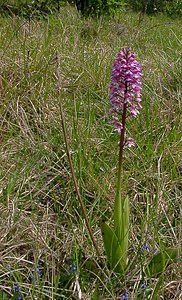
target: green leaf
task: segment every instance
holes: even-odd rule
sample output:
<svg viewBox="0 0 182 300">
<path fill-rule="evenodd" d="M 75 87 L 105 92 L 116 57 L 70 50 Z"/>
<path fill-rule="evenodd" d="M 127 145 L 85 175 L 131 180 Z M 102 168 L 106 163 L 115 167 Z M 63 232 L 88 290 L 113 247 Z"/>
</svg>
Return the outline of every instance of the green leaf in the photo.
<svg viewBox="0 0 182 300">
<path fill-rule="evenodd" d="M 178 257 L 179 253 L 179 249 L 175 248 L 169 248 L 165 250 L 163 251 L 165 252 L 160 252 L 155 255 L 154 256 L 150 262 L 148 266 L 148 270 L 149 276 L 154 276 L 160 273 L 165 271 L 166 267 L 171 263 Z"/>
<path fill-rule="evenodd" d="M 104 244 L 105 249 L 108 260 L 109 263 L 112 270 L 119 273 L 123 273 L 124 270 L 126 266 L 126 262 L 124 258 L 123 260 L 123 255 L 122 248 L 121 248 L 117 237 L 114 231 L 110 227 L 107 223 L 102 222 L 100 226 L 101 228 Z"/>
<path fill-rule="evenodd" d="M 150 298 L 150 300 L 157 300 L 157 296 L 159 295 L 159 292 L 164 281 L 164 275 L 162 274 L 159 278 L 156 284 L 152 294 Z"/>
<path fill-rule="evenodd" d="M 94 291 L 91 297 L 91 300 L 99 300 L 100 299 L 98 290 L 98 286 L 96 286 Z"/>
<path fill-rule="evenodd" d="M 118 238 L 119 243 L 121 248 L 122 248 L 122 252 L 125 258 L 125 261 L 127 258 L 128 243 L 129 235 L 129 200 L 128 196 L 124 199 L 125 200 L 121 199 L 121 193 L 119 192 L 117 192 L 114 205 L 114 227 L 116 235 Z"/>
</svg>

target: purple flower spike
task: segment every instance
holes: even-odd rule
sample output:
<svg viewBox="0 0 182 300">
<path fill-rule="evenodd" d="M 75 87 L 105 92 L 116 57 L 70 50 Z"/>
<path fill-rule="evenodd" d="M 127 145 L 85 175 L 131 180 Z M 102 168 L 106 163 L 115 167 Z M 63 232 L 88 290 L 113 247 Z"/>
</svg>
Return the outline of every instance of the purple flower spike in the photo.
<svg viewBox="0 0 182 300">
<path fill-rule="evenodd" d="M 129 48 L 123 48 L 121 52 L 117 56 L 112 68 L 111 78 L 110 93 L 110 100 L 112 108 L 111 107 L 110 114 L 112 117 L 111 123 L 113 123 L 115 129 L 120 133 L 123 128 L 123 124 L 126 120 L 123 120 L 123 114 L 125 118 L 130 117 L 134 117 L 134 118 L 138 117 L 140 109 L 142 108 L 141 103 L 141 99 L 142 83 L 140 79 L 142 78 L 141 67 L 137 61 L 135 55 L 131 52 Z M 122 120 L 120 122 L 118 116 L 122 114 Z M 131 145 L 131 143 L 127 145 Z"/>
</svg>

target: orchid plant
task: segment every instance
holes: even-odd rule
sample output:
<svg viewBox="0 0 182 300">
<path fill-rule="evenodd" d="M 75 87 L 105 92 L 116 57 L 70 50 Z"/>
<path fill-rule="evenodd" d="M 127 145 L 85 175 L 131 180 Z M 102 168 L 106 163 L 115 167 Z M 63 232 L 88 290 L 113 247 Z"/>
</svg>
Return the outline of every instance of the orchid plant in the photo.
<svg viewBox="0 0 182 300">
<path fill-rule="evenodd" d="M 143 76 L 141 67 L 136 58 L 135 54 L 133 54 L 129 48 L 124 48 L 119 53 L 113 65 L 111 75 L 110 96 L 111 108 L 108 115 L 111 117 L 111 123 L 120 136 L 119 151 L 119 157 L 116 194 L 114 205 L 114 226 L 112 227 L 103 221 L 101 224 L 101 229 L 103 237 L 104 245 L 110 268 L 117 273 L 123 274 L 127 266 L 127 258 L 129 235 L 129 229 L 130 225 L 129 220 L 129 200 L 127 195 L 123 200 L 122 195 L 122 165 L 124 148 L 134 146 L 135 144 L 133 138 L 126 138 L 125 135 L 126 123 L 129 118 L 137 118 L 142 107 L 141 104 L 141 98 L 142 86 L 141 77 Z M 178 257 L 179 252 L 179 248 L 169 248 L 155 254 L 147 267 L 146 272 L 150 276 L 154 276 L 159 273 L 163 272 L 168 264 Z"/>
<path fill-rule="evenodd" d="M 129 48 L 124 48 L 117 56 L 112 68 L 110 91 L 110 96 L 111 108 L 109 114 L 111 117 L 111 122 L 120 135 L 119 152 L 119 161 L 118 168 L 117 187 L 114 208 L 114 228 L 112 228 L 106 223 L 102 223 L 101 226 L 105 248 L 109 263 L 112 269 L 119 273 L 123 272 L 127 264 L 127 256 L 129 233 L 129 201 L 128 196 L 123 200 L 121 196 L 122 182 L 122 171 L 123 151 L 125 146 L 130 147 L 134 145 L 134 140 L 131 138 L 125 139 L 125 132 L 126 122 L 128 118 L 137 118 L 139 114 L 139 110 L 142 108 L 141 103 L 141 96 L 142 84 L 141 80 L 142 74 L 140 65 L 136 59 L 135 55 L 131 52 Z"/>
</svg>

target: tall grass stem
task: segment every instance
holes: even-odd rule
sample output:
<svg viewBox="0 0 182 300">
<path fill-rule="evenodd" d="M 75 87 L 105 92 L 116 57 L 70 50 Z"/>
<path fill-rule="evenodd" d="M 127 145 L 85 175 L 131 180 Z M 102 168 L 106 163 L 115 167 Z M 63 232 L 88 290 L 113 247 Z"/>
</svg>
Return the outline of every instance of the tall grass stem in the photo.
<svg viewBox="0 0 182 300">
<path fill-rule="evenodd" d="M 66 130 L 62 103 L 61 92 L 62 85 L 61 81 L 60 72 L 60 57 L 58 53 L 56 53 L 56 75 L 58 83 L 57 85 L 58 93 L 59 106 L 61 123 L 62 128 L 63 132 L 64 142 L 65 140 L 66 151 L 69 163 L 73 181 L 75 189 L 81 208 L 88 232 L 91 239 L 94 247 L 97 253 L 99 258 L 101 258 L 101 255 L 96 242 L 93 235 L 92 230 L 89 224 L 89 221 L 87 216 L 86 209 L 82 200 L 77 181 L 71 156 L 69 148 Z"/>
</svg>

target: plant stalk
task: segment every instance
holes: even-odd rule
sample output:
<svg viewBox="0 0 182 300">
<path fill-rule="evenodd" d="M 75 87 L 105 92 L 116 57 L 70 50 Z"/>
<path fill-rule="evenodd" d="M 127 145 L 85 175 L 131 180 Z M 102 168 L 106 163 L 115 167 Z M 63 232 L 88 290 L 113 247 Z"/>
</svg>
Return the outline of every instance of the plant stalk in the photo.
<svg viewBox="0 0 182 300">
<path fill-rule="evenodd" d="M 117 193 L 121 193 L 121 189 L 122 175 L 122 167 L 123 157 L 124 141 L 125 132 L 126 118 L 127 107 L 125 101 L 124 102 L 123 108 L 122 121 L 122 128 L 120 136 L 119 152 L 119 156 L 118 173 L 117 189 Z M 127 90 L 127 82 L 125 85 L 125 94 L 126 96 Z M 123 97 L 125 98 L 125 96 Z"/>
</svg>

